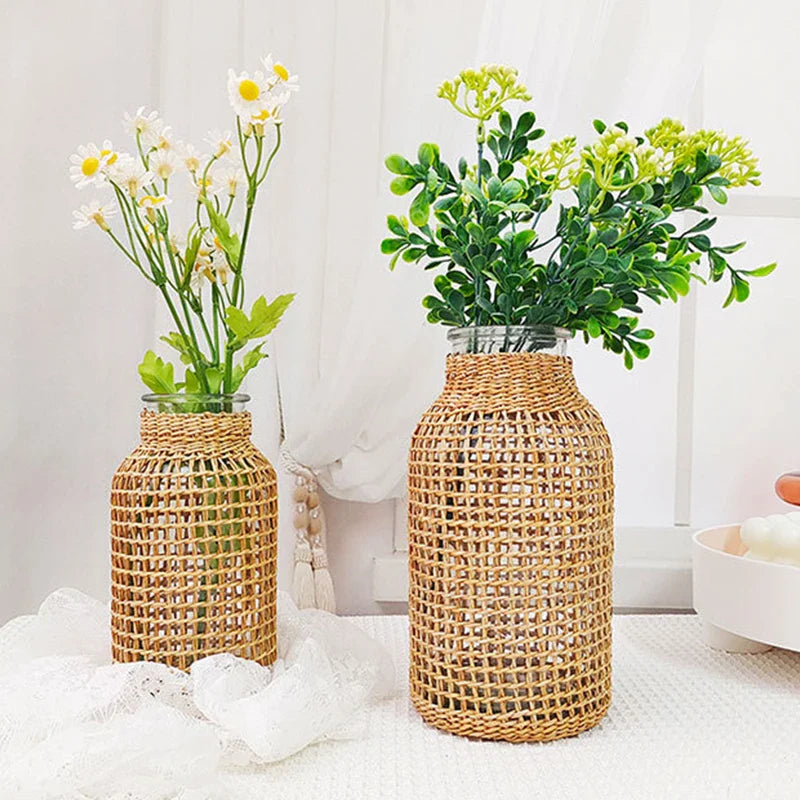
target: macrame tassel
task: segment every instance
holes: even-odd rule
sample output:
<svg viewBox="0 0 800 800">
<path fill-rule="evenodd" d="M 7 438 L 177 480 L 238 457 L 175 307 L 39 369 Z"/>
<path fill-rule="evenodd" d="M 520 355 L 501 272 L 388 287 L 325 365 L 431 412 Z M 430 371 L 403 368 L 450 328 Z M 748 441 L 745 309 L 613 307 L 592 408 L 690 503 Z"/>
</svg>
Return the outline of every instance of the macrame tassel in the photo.
<svg viewBox="0 0 800 800">
<path fill-rule="evenodd" d="M 296 461 L 282 442 L 281 449 L 281 458 L 286 469 L 296 477 L 292 498 L 295 503 L 293 521 L 297 534 L 293 588 L 293 597 L 298 608 L 316 608 L 335 613 L 336 605 L 334 590 L 325 550 L 325 523 L 316 480 L 312 471 Z"/>
<path fill-rule="evenodd" d="M 328 567 L 327 555 L 321 545 L 316 545 L 312 551 L 312 562 L 316 604 L 317 608 L 332 613 L 336 613 L 336 603 L 332 579 Z"/>
<path fill-rule="evenodd" d="M 310 546 L 305 539 L 299 538 L 296 544 L 295 551 L 295 561 L 292 592 L 295 603 L 299 609 L 311 608 L 315 607 L 315 584 L 312 569 L 312 555 Z"/>
</svg>

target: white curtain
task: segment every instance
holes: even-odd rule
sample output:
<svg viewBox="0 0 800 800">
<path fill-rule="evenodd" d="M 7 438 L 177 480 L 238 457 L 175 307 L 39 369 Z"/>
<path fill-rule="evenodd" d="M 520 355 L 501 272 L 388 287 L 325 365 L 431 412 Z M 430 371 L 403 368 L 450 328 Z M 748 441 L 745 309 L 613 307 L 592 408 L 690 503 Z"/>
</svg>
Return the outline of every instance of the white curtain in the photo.
<svg viewBox="0 0 800 800">
<path fill-rule="evenodd" d="M 384 3 L 353 0 L 327 6 L 329 24 L 303 29 L 304 49 L 308 55 L 303 89 L 296 110 L 303 115 L 292 128 L 294 169 L 279 193 L 284 222 L 274 239 L 271 261 L 281 279 L 298 290 L 297 302 L 276 335 L 277 364 L 287 447 L 294 458 L 312 469 L 328 493 L 345 499 L 373 502 L 402 493 L 408 440 L 414 423 L 442 384 L 445 332 L 428 326 L 420 302 L 433 277 L 401 262 L 393 275 L 379 249 L 387 213 L 407 213 L 407 199 L 392 197 L 382 159 L 393 151 L 414 152 L 421 141 L 428 139 L 451 145 L 451 154 L 470 146 L 469 126 L 452 126 L 452 117 L 435 95 L 438 82 L 473 61 L 483 5 L 482 0 L 450 0 L 440 3 L 394 0 Z M 298 53 L 297 70 L 303 70 L 303 53 Z M 317 111 L 324 122 L 311 122 Z"/>
</svg>

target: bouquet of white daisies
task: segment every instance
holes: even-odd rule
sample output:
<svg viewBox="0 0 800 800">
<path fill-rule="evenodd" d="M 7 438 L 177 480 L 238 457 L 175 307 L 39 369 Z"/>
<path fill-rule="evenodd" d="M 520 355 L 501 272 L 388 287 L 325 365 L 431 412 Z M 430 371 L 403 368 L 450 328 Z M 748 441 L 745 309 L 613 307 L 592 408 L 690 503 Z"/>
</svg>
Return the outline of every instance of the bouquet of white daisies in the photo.
<svg viewBox="0 0 800 800">
<path fill-rule="evenodd" d="M 96 225 L 162 295 L 176 328 L 160 338 L 176 351 L 185 368 L 183 377 L 176 376 L 174 365 L 148 350 L 138 370 L 144 383 L 154 394 L 234 394 L 247 373 L 266 355 L 262 350 L 265 338 L 275 327 L 295 295 L 281 295 L 269 302 L 262 295 L 245 311 L 244 261 L 256 198 L 281 144 L 282 110 L 298 87 L 298 79 L 282 63 L 269 56 L 262 60 L 263 69 L 253 73 L 229 71 L 228 93 L 235 116 L 235 133 L 212 131 L 206 139 L 207 152 L 176 138 L 157 112 L 140 107 L 134 115 L 124 115 L 124 126 L 135 142 L 134 153 L 117 151 L 109 140 L 79 146 L 71 158 L 70 177 L 80 191 L 90 186 L 105 193 L 104 199 L 94 199 L 74 213 L 76 230 Z M 170 216 L 170 205 L 180 193 L 188 194 L 192 221 L 177 225 Z"/>
</svg>

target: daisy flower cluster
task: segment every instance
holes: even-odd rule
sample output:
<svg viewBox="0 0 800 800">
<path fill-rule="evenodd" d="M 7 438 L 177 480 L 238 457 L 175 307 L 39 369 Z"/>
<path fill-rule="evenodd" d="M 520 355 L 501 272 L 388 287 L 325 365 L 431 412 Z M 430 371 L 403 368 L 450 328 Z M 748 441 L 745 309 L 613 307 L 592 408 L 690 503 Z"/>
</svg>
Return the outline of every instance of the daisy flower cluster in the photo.
<svg viewBox="0 0 800 800">
<path fill-rule="evenodd" d="M 297 76 L 271 55 L 261 60 L 262 69 L 253 73 L 229 71 L 227 85 L 236 130 L 211 130 L 201 148 L 179 139 L 156 111 L 143 107 L 123 116 L 123 127 L 134 143 L 130 153 L 116 148 L 110 140 L 79 145 L 70 158 L 69 175 L 77 190 L 97 189 L 106 199 L 92 199 L 73 213 L 75 230 L 97 226 L 163 296 L 178 330 L 163 338 L 188 366 L 185 380 L 170 388 L 213 393 L 235 391 L 245 374 L 263 355 L 258 348 L 243 356 L 242 363 L 234 368 L 234 354 L 251 339 L 263 336 L 273 328 L 289 301 L 279 298 L 270 305 L 261 297 L 254 305 L 260 319 L 250 319 L 242 309 L 245 295 L 243 265 L 256 197 L 281 145 L 284 106 L 299 88 Z M 147 386 L 161 392 L 173 368 L 150 353 L 139 369 Z M 179 224 L 171 215 L 173 200 L 188 193 L 191 218 Z"/>
</svg>

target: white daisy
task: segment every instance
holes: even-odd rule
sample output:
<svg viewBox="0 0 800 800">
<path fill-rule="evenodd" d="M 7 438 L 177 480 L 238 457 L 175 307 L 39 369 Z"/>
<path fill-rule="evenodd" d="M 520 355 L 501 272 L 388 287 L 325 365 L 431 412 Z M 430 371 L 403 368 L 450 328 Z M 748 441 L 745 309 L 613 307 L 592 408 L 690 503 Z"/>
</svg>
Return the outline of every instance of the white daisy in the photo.
<svg viewBox="0 0 800 800">
<path fill-rule="evenodd" d="M 231 105 L 238 116 L 243 120 L 248 120 L 253 113 L 257 113 L 264 107 L 265 101 L 270 95 L 270 87 L 265 78 L 263 73 L 259 71 L 255 72 L 252 79 L 246 71 L 238 74 L 231 68 L 228 74 L 228 92 Z"/>
<path fill-rule="evenodd" d="M 175 255 L 182 254 L 186 247 L 186 237 L 178 233 L 169 233 L 169 242 L 170 248 Z"/>
<path fill-rule="evenodd" d="M 172 175 L 181 165 L 181 161 L 177 154 L 171 149 L 158 149 L 149 157 L 149 170 L 156 176 L 164 181 L 168 180 Z"/>
<path fill-rule="evenodd" d="M 212 169 L 208 171 L 205 175 L 195 175 L 191 176 L 192 185 L 195 187 L 198 195 L 203 195 L 209 197 L 223 193 L 226 187 L 220 179 L 220 173 Z"/>
<path fill-rule="evenodd" d="M 214 270 L 215 278 L 219 280 L 223 285 L 227 285 L 228 280 L 230 273 L 230 267 L 224 250 L 218 237 L 215 236 L 213 241 L 212 262 Z"/>
<path fill-rule="evenodd" d="M 215 176 L 218 180 L 219 184 L 225 188 L 229 197 L 234 197 L 241 186 L 244 185 L 246 178 L 244 171 L 239 167 L 235 166 L 230 166 L 219 171 Z"/>
<path fill-rule="evenodd" d="M 164 195 L 143 195 L 138 202 L 139 207 L 149 211 L 163 208 L 171 203 L 171 199 Z"/>
<path fill-rule="evenodd" d="M 276 61 L 271 54 L 262 59 L 262 64 L 270 82 L 272 88 L 279 91 L 299 91 L 298 75 L 291 75 L 285 65 L 278 61 Z"/>
<path fill-rule="evenodd" d="M 131 157 L 121 158 L 109 169 L 109 177 L 118 185 L 128 192 L 132 198 L 147 185 L 153 183 L 154 177 L 138 160 Z"/>
<path fill-rule="evenodd" d="M 102 230 L 107 231 L 111 229 L 106 220 L 117 213 L 117 208 L 113 202 L 103 203 L 95 199 L 86 205 L 82 205 L 79 210 L 73 211 L 73 216 L 75 220 L 73 224 L 73 229 L 82 229 L 94 223 L 99 226 Z"/>
<path fill-rule="evenodd" d="M 275 125 L 279 124 L 283 121 L 280 117 L 280 106 L 274 106 L 270 108 L 265 107 L 256 114 L 252 115 L 249 121 L 251 125 L 255 127 L 256 131 L 259 135 L 263 135 L 264 125 L 270 124 Z"/>
<path fill-rule="evenodd" d="M 135 138 L 140 135 L 142 144 L 146 147 L 154 146 L 164 128 L 163 120 L 160 119 L 157 111 L 152 111 L 148 113 L 145 106 L 140 106 L 134 115 L 130 115 L 126 112 L 123 118 L 123 123 L 127 132 Z"/>
<path fill-rule="evenodd" d="M 78 146 L 77 152 L 70 156 L 70 177 L 78 189 L 92 184 L 100 186 L 105 182 L 105 174 L 106 168 L 117 161 L 118 156 L 109 140 L 105 140 L 100 148 L 93 143 Z"/>
<path fill-rule="evenodd" d="M 201 155 L 197 149 L 191 144 L 180 141 L 175 146 L 175 152 L 185 168 L 191 173 L 197 172 L 201 166 L 201 162 L 207 161 L 207 156 Z"/>
<path fill-rule="evenodd" d="M 197 254 L 195 262 L 193 266 L 190 281 L 191 288 L 197 293 L 202 289 L 203 281 L 213 282 L 215 277 L 212 265 L 212 252 L 210 247 L 204 245 L 199 248 Z"/>
<path fill-rule="evenodd" d="M 175 145 L 171 126 L 165 126 L 152 136 L 153 141 L 151 146 L 161 151 L 169 151 L 173 149 Z"/>
<path fill-rule="evenodd" d="M 216 158 L 220 158 L 231 150 L 232 146 L 231 135 L 230 131 L 221 132 L 216 129 L 210 131 L 205 141 L 211 146 L 212 153 Z"/>
</svg>

